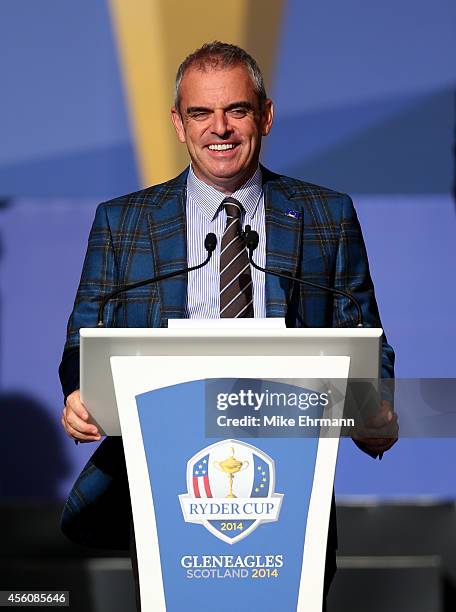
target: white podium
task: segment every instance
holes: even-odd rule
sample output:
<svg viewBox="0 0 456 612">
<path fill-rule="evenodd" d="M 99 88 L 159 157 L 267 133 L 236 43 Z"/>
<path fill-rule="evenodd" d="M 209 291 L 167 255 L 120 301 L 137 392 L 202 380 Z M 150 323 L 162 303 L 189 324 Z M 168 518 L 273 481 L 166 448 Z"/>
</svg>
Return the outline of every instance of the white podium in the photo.
<svg viewBox="0 0 456 612">
<path fill-rule="evenodd" d="M 264 330 L 178 329 L 81 329 L 81 395 L 95 423 L 108 435 L 122 435 L 130 489 L 137 547 L 142 609 L 158 611 L 229 610 L 250 611 L 255 600 L 258 609 L 321 612 L 328 524 L 347 379 L 351 377 L 375 379 L 379 374 L 381 329 L 361 328 L 352 329 L 276 329 Z"/>
</svg>

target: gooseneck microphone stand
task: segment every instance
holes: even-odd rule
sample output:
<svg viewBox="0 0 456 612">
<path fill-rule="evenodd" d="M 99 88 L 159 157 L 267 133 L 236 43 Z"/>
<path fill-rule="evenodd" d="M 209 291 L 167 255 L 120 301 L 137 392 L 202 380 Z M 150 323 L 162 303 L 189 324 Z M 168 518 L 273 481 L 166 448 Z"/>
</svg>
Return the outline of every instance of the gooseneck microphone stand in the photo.
<svg viewBox="0 0 456 612">
<path fill-rule="evenodd" d="M 217 239 L 214 233 L 208 233 L 205 238 L 204 245 L 207 252 L 207 257 L 203 262 L 197 265 L 161 275 L 133 283 L 124 285 L 109 293 L 105 296 L 101 300 L 98 312 L 98 327 L 104 327 L 104 312 L 106 304 L 113 298 L 120 294 L 146 285 L 160 282 L 164 280 L 184 274 L 201 268 L 208 264 L 217 245 Z"/>
<path fill-rule="evenodd" d="M 267 268 L 263 268 L 255 263 L 253 260 L 253 253 L 257 247 L 259 242 L 259 234 L 248 225 L 247 225 L 242 235 L 248 251 L 249 261 L 252 266 L 258 270 L 276 277 L 286 279 L 301 284 L 327 291 L 333 294 L 343 296 L 350 300 L 357 308 L 357 327 L 364 327 L 364 323 L 361 306 L 356 298 L 351 294 L 345 291 L 326 286 L 321 284 L 295 277 L 285 273 L 275 271 Z"/>
</svg>

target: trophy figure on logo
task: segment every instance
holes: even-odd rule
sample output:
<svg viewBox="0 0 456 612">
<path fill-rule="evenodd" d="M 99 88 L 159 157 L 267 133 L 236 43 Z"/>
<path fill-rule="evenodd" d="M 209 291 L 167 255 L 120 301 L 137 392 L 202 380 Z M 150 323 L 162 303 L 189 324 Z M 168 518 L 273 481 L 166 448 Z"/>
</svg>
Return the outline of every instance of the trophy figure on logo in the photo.
<svg viewBox="0 0 456 612">
<path fill-rule="evenodd" d="M 229 492 L 226 498 L 236 498 L 236 496 L 233 492 L 233 488 L 234 474 L 244 470 L 248 467 L 249 463 L 248 461 L 241 461 L 237 460 L 234 456 L 234 449 L 232 446 L 231 451 L 231 456 L 222 461 L 214 461 L 214 466 L 221 471 L 228 474 L 229 480 Z"/>
</svg>

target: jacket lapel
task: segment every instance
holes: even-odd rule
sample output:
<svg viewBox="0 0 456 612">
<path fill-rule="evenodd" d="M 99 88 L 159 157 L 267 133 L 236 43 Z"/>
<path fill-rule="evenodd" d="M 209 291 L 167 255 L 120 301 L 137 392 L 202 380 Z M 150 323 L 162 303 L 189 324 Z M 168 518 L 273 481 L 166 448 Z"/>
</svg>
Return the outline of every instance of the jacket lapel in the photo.
<svg viewBox="0 0 456 612">
<path fill-rule="evenodd" d="M 149 215 L 149 229 L 156 274 L 161 275 L 187 267 L 186 206 L 186 188 L 187 170 L 176 178 L 163 185 L 151 205 Z M 187 275 L 183 274 L 174 278 L 168 279 L 158 283 L 158 289 L 161 317 L 160 326 L 165 327 L 168 319 L 185 317 L 187 288 Z"/>
<path fill-rule="evenodd" d="M 150 205 L 149 220 L 149 229 L 156 274 L 163 274 L 187 267 L 186 192 L 187 170 L 176 178 L 164 184 Z M 289 212 L 293 212 L 292 189 L 280 176 L 262 167 L 266 226 L 266 268 L 296 276 L 300 259 L 302 228 L 302 214 L 297 218 Z M 186 314 L 187 275 L 182 275 L 175 278 L 166 280 L 158 284 L 158 291 L 161 315 L 160 326 L 166 326 L 169 318 L 184 318 Z M 285 317 L 292 297 L 293 282 L 266 275 L 265 283 L 266 311 L 267 317 Z"/>
<path fill-rule="evenodd" d="M 285 183 L 279 176 L 262 167 L 266 226 L 266 267 L 277 272 L 283 272 L 293 276 L 297 274 L 300 257 L 302 229 L 302 213 L 294 216 L 292 197 L 293 192 L 289 184 Z M 294 283 L 267 274 L 265 281 L 266 305 L 266 317 L 285 317 L 291 300 Z"/>
</svg>

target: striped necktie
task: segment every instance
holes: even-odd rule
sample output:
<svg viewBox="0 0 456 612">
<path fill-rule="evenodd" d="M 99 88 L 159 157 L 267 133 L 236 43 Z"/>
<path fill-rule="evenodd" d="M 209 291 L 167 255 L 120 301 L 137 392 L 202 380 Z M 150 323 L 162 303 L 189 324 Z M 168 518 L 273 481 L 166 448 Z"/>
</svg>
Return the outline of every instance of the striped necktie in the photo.
<svg viewBox="0 0 456 612">
<path fill-rule="evenodd" d="M 227 214 L 227 221 L 221 244 L 220 265 L 220 318 L 235 318 L 239 317 L 246 318 L 254 316 L 251 271 L 246 248 L 241 236 L 241 222 L 242 204 L 234 198 L 228 196 L 222 202 Z"/>
</svg>

